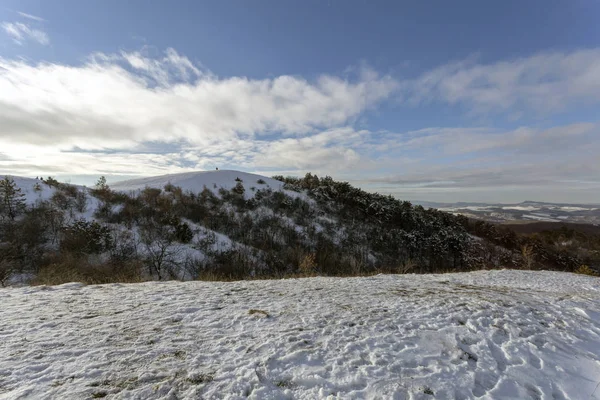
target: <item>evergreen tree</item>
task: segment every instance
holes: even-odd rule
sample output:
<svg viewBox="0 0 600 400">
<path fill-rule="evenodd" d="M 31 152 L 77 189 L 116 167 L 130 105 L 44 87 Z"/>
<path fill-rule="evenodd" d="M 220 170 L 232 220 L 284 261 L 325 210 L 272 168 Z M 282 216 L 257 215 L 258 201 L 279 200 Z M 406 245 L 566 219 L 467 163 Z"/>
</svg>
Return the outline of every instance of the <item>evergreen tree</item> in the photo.
<svg viewBox="0 0 600 400">
<path fill-rule="evenodd" d="M 110 203 L 112 195 L 111 190 L 107 183 L 105 176 L 101 176 L 96 183 L 95 187 L 92 191 L 92 195 L 93 195 L 104 202 L 104 206 L 108 208 L 108 203 Z M 157 190 L 160 192 L 160 189 Z"/>
<path fill-rule="evenodd" d="M 56 188 L 59 186 L 59 182 L 54 178 L 50 176 L 48 178 L 44 180 L 42 177 L 42 182 L 44 182 L 47 186 Z"/>
<path fill-rule="evenodd" d="M 25 196 L 16 184 L 13 179 L 8 176 L 1 180 L 0 181 L 0 215 L 2 219 L 8 218 L 10 221 L 14 220 L 16 216 L 22 213 L 26 209 Z"/>
<path fill-rule="evenodd" d="M 241 181 L 238 181 L 236 185 L 231 191 L 236 194 L 240 195 L 244 195 L 245 191 L 245 189 Z"/>
<path fill-rule="evenodd" d="M 109 187 L 106 180 L 105 176 L 101 176 L 98 180 L 95 186 L 97 191 L 105 192 L 109 190 Z"/>
</svg>

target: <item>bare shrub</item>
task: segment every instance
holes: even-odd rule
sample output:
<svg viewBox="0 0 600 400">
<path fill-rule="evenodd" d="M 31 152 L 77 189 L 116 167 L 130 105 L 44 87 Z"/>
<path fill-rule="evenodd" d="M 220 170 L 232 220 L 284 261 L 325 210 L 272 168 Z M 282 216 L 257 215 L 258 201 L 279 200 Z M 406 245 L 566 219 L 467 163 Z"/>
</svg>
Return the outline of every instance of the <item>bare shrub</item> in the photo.
<svg viewBox="0 0 600 400">
<path fill-rule="evenodd" d="M 81 190 L 76 193 L 75 197 L 74 206 L 76 210 L 80 213 L 84 213 L 86 211 L 87 207 L 87 197 L 88 197 L 85 191 Z"/>
<path fill-rule="evenodd" d="M 42 285 L 57 285 L 72 282 L 79 282 L 87 284 L 124 283 L 134 283 L 143 281 L 143 275 L 142 271 L 143 265 L 141 260 L 132 260 L 122 263 L 109 262 L 91 263 L 87 257 L 68 253 L 63 253 L 50 256 L 45 266 L 41 268 L 39 272 L 33 281 L 33 284 Z"/>
<path fill-rule="evenodd" d="M 81 270 L 86 267 L 85 266 L 82 259 L 69 254 L 65 254 L 61 256 L 51 256 L 47 265 L 43 266 L 39 271 L 32 283 L 35 285 L 57 285 L 72 282 L 85 282 L 85 277 Z"/>
<path fill-rule="evenodd" d="M 415 261 L 409 258 L 400 265 L 398 269 L 398 273 L 402 274 L 406 274 L 409 273 L 415 269 L 418 265 Z"/>
<path fill-rule="evenodd" d="M 532 269 L 533 266 L 535 261 L 535 256 L 533 246 L 526 244 L 521 247 L 521 254 L 523 258 L 523 263 L 524 263 L 523 267 L 526 269 Z"/>
<path fill-rule="evenodd" d="M 56 206 L 59 210 L 66 211 L 73 207 L 74 202 L 73 198 L 72 198 L 68 196 L 62 191 L 57 191 L 52 195 L 51 200 L 52 204 Z"/>
<path fill-rule="evenodd" d="M 301 261 L 299 267 L 298 267 L 301 274 L 304 275 L 309 276 L 314 274 L 315 273 L 317 264 L 316 263 L 316 255 L 312 253 L 311 254 L 307 254 Z"/>
<path fill-rule="evenodd" d="M 177 241 L 176 231 L 173 227 L 160 221 L 149 220 L 140 226 L 141 243 L 144 247 L 144 252 L 146 256 L 146 265 L 151 276 L 155 276 L 160 280 L 166 279 L 168 276 L 172 275 L 182 251 L 182 247 Z"/>
<path fill-rule="evenodd" d="M 248 278 L 256 275 L 257 269 L 257 263 L 250 250 L 243 248 L 235 248 L 215 254 L 210 260 L 204 260 L 205 267 L 202 273 L 208 273 L 218 277 L 222 280 L 239 280 Z"/>
<path fill-rule="evenodd" d="M 14 268 L 14 263 L 12 260 L 6 259 L 0 259 L 0 286 L 5 287 L 9 281 L 12 276 Z"/>
<path fill-rule="evenodd" d="M 74 223 L 64 228 L 61 244 L 61 250 L 69 252 L 75 252 L 83 254 L 98 254 L 104 252 L 112 246 L 112 239 L 110 229 L 94 221 L 90 222 L 85 220 L 79 220 Z"/>
<path fill-rule="evenodd" d="M 580 274 L 592 276 L 599 276 L 599 274 L 587 265 L 581 265 L 576 271 L 575 269 L 575 273 Z"/>
</svg>

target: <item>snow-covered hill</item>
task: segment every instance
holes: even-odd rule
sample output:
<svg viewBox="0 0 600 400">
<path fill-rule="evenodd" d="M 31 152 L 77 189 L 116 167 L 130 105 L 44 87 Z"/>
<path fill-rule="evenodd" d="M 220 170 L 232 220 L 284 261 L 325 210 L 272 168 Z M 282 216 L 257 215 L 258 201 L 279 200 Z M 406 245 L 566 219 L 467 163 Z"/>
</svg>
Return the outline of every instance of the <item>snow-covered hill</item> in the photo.
<svg viewBox="0 0 600 400">
<path fill-rule="evenodd" d="M 435 210 L 426 210 L 387 196 L 365 192 L 346 183 L 308 174 L 303 178 L 283 178 L 283 182 L 254 174 L 227 170 L 168 175 L 120 182 L 95 190 L 59 183 L 51 179 L 42 181 L 16 177 L 17 183 L 26 194 L 30 207 L 23 210 L 17 219 L 18 232 L 11 226 L 7 227 L 5 244 L 10 260 L 9 276 L 25 276 L 21 271 L 38 271 L 44 257 L 60 248 L 70 230 L 85 230 L 74 235 L 94 244 L 93 263 L 98 268 L 102 263 L 142 265 L 141 278 L 162 280 L 166 278 L 195 279 L 205 274 L 242 278 L 250 276 L 287 276 L 296 274 L 351 275 L 378 272 L 430 272 L 487 268 L 520 268 L 524 263 L 521 248 L 526 244 L 537 249 L 533 259 L 536 269 L 554 269 L 575 271 L 584 266 L 597 270 L 594 248 L 590 247 L 581 252 L 574 246 L 565 257 L 563 249 L 551 244 L 532 243 L 536 238 L 516 237 L 508 232 L 497 232 L 495 227 L 471 223 L 466 219 Z M 39 258 L 30 260 L 19 236 L 31 239 Z M 82 270 L 84 282 L 98 282 L 98 278 L 88 280 Z M 162 190 L 143 191 L 146 186 Z M 153 260 L 153 253 L 166 255 Z M 4 273 L 3 282 L 13 282 Z M 69 258 L 69 254 L 60 253 L 60 257 Z M 473 235 L 484 240 L 475 242 Z M 196 196 L 205 189 L 209 192 Z"/>
<path fill-rule="evenodd" d="M 66 221 L 73 221 L 77 219 L 90 220 L 94 220 L 93 215 L 99 204 L 99 200 L 90 194 L 90 189 L 83 186 L 60 183 L 56 182 L 61 187 L 48 185 L 41 179 L 37 179 L 17 176 L 5 175 L 0 175 L 0 179 L 7 177 L 13 180 L 17 188 L 21 189 L 21 193 L 24 195 L 23 199 L 28 207 L 36 206 L 43 202 L 51 202 L 55 195 L 62 190 L 64 195 L 64 189 L 68 187 L 85 195 L 82 204 L 86 204 L 80 210 L 70 209 Z M 73 201 L 73 198 L 68 201 Z"/>
<path fill-rule="evenodd" d="M 168 184 L 179 187 L 184 191 L 190 191 L 194 193 L 201 192 L 205 187 L 218 195 L 219 189 L 232 190 L 240 181 L 244 187 L 246 197 L 250 198 L 256 190 L 261 189 L 283 190 L 283 182 L 274 179 L 259 175 L 232 170 L 217 170 L 213 171 L 207 171 L 173 174 L 129 180 L 114 183 L 110 185 L 113 190 L 125 192 L 141 190 L 147 187 L 163 189 Z M 286 191 L 287 194 L 294 196 L 299 195 L 294 191 Z"/>
<path fill-rule="evenodd" d="M 25 195 L 24 199 L 27 204 L 34 204 L 38 201 L 46 200 L 50 199 L 55 192 L 55 189 L 44 184 L 42 180 L 24 177 L 7 175 L 8 178 L 13 179 L 17 187 L 21 189 L 21 192 Z M 1 175 L 0 179 L 4 179 L 5 175 Z"/>
<path fill-rule="evenodd" d="M 2 325 L 0 332 L 0 399 L 82 398 L 178 399 L 377 399 L 600 399 L 600 279 L 564 273 L 504 270 L 442 275 L 381 275 L 368 278 L 319 278 L 237 282 L 233 283 L 175 282 L 90 286 L 73 284 L 51 287 L 1 289 Z"/>
</svg>

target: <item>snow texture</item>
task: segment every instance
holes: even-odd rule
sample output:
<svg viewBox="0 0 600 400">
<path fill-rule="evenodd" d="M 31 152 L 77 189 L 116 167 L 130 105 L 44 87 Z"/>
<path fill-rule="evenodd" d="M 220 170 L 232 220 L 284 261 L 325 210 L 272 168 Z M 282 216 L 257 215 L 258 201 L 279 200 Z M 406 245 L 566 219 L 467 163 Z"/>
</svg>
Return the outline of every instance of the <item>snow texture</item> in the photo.
<svg viewBox="0 0 600 400">
<path fill-rule="evenodd" d="M 86 286 L 77 283 L 54 286 L 0 289 L 2 324 L 0 328 L 0 399 L 79 399 L 104 397 L 114 399 L 452 399 L 600 399 L 600 279 L 565 273 L 503 270 L 441 275 L 381 275 L 365 278 L 318 278 L 220 283 L 198 282 L 158 282 Z"/>
</svg>

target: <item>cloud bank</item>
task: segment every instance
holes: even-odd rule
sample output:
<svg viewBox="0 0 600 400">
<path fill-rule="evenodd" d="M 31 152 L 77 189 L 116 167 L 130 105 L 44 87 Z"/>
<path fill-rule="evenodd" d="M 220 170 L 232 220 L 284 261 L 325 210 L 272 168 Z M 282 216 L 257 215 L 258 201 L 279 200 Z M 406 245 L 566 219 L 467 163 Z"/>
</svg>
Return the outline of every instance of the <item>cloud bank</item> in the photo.
<svg viewBox="0 0 600 400">
<path fill-rule="evenodd" d="M 220 77 L 172 49 L 152 58 L 145 49 L 137 52 L 95 53 L 79 66 L 0 58 L 0 169 L 0 173 L 76 175 L 147 175 L 223 167 L 238 168 L 257 172 L 302 174 L 308 171 L 332 175 L 407 198 L 429 198 L 494 189 L 496 193 L 535 187 L 550 196 L 570 187 L 584 202 L 600 193 L 600 168 L 597 164 L 599 126 L 597 121 L 554 124 L 547 120 L 533 125 L 519 124 L 515 129 L 500 129 L 488 126 L 428 127 L 414 131 L 368 129 L 369 119 L 383 102 L 418 110 L 421 104 L 434 102 L 468 108 L 467 114 L 500 114 L 513 122 L 520 112 L 543 114 L 565 112 L 582 104 L 592 106 L 600 102 L 600 48 L 564 53 L 545 53 L 514 60 L 481 65 L 471 60 L 441 66 L 408 81 L 364 67 L 350 79 L 326 74 L 312 80 L 286 75 L 265 79 L 251 79 L 244 77 Z"/>
<path fill-rule="evenodd" d="M 429 71 L 407 85 L 412 103 L 429 102 L 444 102 L 450 104 L 460 104 L 478 112 L 503 112 L 523 109 L 545 114 L 583 103 L 597 103 L 600 99 L 600 48 L 574 51 L 567 53 L 561 52 L 541 53 L 525 58 L 488 64 L 478 64 L 471 60 L 451 63 Z"/>
</svg>

